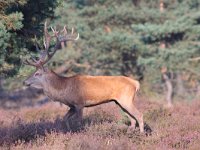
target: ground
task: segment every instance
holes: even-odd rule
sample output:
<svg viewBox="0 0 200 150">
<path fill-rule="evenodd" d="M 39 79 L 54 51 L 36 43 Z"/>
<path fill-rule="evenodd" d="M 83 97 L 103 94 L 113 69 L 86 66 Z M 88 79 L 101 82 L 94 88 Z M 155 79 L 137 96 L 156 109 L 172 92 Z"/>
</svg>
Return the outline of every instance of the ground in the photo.
<svg viewBox="0 0 200 150">
<path fill-rule="evenodd" d="M 197 100 L 192 102 L 176 102 L 173 108 L 167 108 L 159 101 L 151 101 L 144 98 L 138 98 L 136 102 L 137 108 L 144 114 L 145 128 L 145 133 L 141 134 L 138 127 L 134 130 L 128 130 L 128 124 L 129 124 L 120 108 L 114 103 L 105 104 L 85 109 L 84 114 L 83 126 L 81 128 L 72 123 L 72 130 L 67 129 L 64 124 L 63 117 L 69 108 L 56 102 L 46 103 L 40 106 L 28 107 L 23 107 L 15 109 L 10 109 L 0 108 L 0 143 L 1 149 L 32 149 L 36 150 L 39 149 L 60 150 L 64 149 L 71 150 L 97 150 L 101 149 L 106 150 L 113 150 L 154 149 L 200 149 L 200 101 Z"/>
</svg>

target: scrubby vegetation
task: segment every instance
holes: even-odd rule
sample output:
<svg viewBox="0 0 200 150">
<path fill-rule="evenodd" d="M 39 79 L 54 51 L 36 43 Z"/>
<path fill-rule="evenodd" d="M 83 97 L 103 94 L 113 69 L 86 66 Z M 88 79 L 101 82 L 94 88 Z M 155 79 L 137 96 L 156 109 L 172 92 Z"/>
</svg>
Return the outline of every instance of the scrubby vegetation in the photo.
<svg viewBox="0 0 200 150">
<path fill-rule="evenodd" d="M 60 104 L 53 102 L 46 104 L 41 107 L 29 108 L 25 107 L 17 110 L 10 110 L 0 109 L 0 121 L 1 125 L 0 130 L 0 146 L 4 149 L 66 149 L 70 150 L 107 149 L 107 150 L 114 149 L 124 150 L 143 149 L 199 149 L 200 147 L 199 143 L 200 137 L 200 113 L 199 109 L 200 105 L 199 101 L 195 101 L 192 103 L 176 103 L 173 109 L 164 108 L 161 103 L 149 101 L 142 99 L 137 99 L 137 105 L 140 110 L 144 112 L 145 128 L 145 134 L 139 133 L 139 127 L 135 131 L 131 130 L 128 130 L 128 126 L 123 123 L 127 122 L 121 115 L 118 107 L 113 103 L 107 104 L 85 109 L 84 114 L 83 128 L 74 128 L 70 130 L 66 128 L 62 119 L 67 110 L 66 106 L 60 106 Z"/>
</svg>

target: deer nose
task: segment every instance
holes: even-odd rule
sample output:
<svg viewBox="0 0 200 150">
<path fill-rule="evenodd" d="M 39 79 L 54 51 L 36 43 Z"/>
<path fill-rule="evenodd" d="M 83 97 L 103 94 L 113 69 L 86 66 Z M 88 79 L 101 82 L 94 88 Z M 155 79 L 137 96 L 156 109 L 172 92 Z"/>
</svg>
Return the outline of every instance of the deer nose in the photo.
<svg viewBox="0 0 200 150">
<path fill-rule="evenodd" d="M 27 83 L 27 81 L 23 81 L 23 85 L 27 86 L 31 85 Z"/>
</svg>

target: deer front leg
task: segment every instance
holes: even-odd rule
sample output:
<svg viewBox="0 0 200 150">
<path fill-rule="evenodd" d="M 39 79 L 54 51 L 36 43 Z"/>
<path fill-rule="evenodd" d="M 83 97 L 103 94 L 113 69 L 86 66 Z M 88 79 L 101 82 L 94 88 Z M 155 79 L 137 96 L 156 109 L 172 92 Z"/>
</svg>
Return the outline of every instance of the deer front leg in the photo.
<svg viewBox="0 0 200 150">
<path fill-rule="evenodd" d="M 76 120 L 77 118 L 77 123 L 78 127 L 81 127 L 82 123 L 83 109 L 84 108 L 77 108 L 76 111 L 77 116 Z"/>
<path fill-rule="evenodd" d="M 78 126 L 78 128 L 81 127 L 82 122 L 83 108 L 75 107 L 71 107 L 67 114 L 64 116 L 65 125 L 68 127 L 66 128 L 71 130 L 72 129 L 70 125 L 70 121 L 73 120 L 74 123 L 72 123 L 73 127 L 77 128 Z"/>
<path fill-rule="evenodd" d="M 71 129 L 70 126 L 69 122 L 69 118 L 71 118 L 74 114 L 75 116 L 76 111 L 75 107 L 70 107 L 70 109 L 64 117 L 63 119 L 67 128 L 67 129 Z"/>
<path fill-rule="evenodd" d="M 83 109 L 82 107 L 76 107 L 75 109 L 75 113 L 68 119 L 73 120 L 72 124 L 71 125 L 73 128 L 73 130 L 79 130 L 80 129 L 82 125 L 82 121 Z"/>
</svg>

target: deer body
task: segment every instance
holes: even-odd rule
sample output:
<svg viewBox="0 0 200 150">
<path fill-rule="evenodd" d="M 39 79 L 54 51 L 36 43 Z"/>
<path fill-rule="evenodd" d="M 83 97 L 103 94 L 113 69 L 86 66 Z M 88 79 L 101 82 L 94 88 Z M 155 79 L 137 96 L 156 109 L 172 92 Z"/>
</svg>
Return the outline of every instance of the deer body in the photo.
<svg viewBox="0 0 200 150">
<path fill-rule="evenodd" d="M 65 42 L 69 40 L 77 40 L 79 35 L 78 35 L 76 39 L 72 38 L 72 33 L 69 37 L 65 28 L 65 26 L 63 30 L 64 33 L 63 38 L 59 33 L 59 31 L 52 29 L 55 35 L 53 36 L 50 36 L 47 31 L 46 22 L 44 27 L 45 37 L 45 51 L 41 55 L 39 61 L 31 57 L 32 62 L 25 60 L 27 65 L 35 66 L 37 70 L 28 78 L 24 82 L 25 85 L 30 86 L 41 89 L 43 89 L 44 93 L 51 99 L 55 101 L 58 101 L 70 107 L 70 109 L 64 118 L 66 125 L 70 128 L 68 121 L 68 119 L 76 117 L 80 120 L 82 119 L 82 112 L 84 107 L 88 107 L 93 106 L 111 101 L 115 101 L 125 112 L 131 121 L 131 127 L 135 128 L 136 121 L 138 122 L 141 132 L 145 131 L 144 130 L 143 115 L 138 111 L 134 105 L 134 100 L 136 93 L 139 89 L 140 83 L 135 80 L 128 77 L 122 76 L 98 76 L 78 75 L 70 77 L 64 77 L 60 76 L 48 68 L 43 66 L 55 53 L 59 46 L 61 42 Z M 50 39 L 55 36 L 57 39 L 57 43 L 54 48 L 54 52 L 50 53 L 48 51 Z"/>
<path fill-rule="evenodd" d="M 50 72 L 46 78 L 46 81 L 43 86 L 43 90 L 46 95 L 51 99 L 57 101 L 59 101 L 65 104 L 70 106 L 73 105 L 79 105 L 83 107 L 87 107 L 99 104 L 107 101 L 116 100 L 123 100 L 124 97 L 130 97 L 134 98 L 135 93 L 139 88 L 139 83 L 136 81 L 127 77 L 121 76 L 96 76 L 80 75 L 69 77 L 62 77 L 58 75 L 51 71 Z"/>
<path fill-rule="evenodd" d="M 114 101 L 127 112 L 128 117 L 130 118 L 132 123 L 132 127 L 135 127 L 135 121 L 133 117 L 139 122 L 141 132 L 143 132 L 143 117 L 141 113 L 136 109 L 133 102 L 134 102 L 135 95 L 140 86 L 139 82 L 128 77 L 122 76 L 98 76 L 78 75 L 70 77 L 63 77 L 58 75 L 54 72 L 45 67 L 45 70 L 39 69 L 31 76 L 25 81 L 25 85 L 43 89 L 44 93 L 51 99 L 55 101 L 58 101 L 64 104 L 69 106 L 71 109 L 67 114 L 65 118 L 66 120 L 76 115 L 81 119 L 82 117 L 82 111 L 84 107 L 89 107 L 108 102 Z"/>
</svg>

